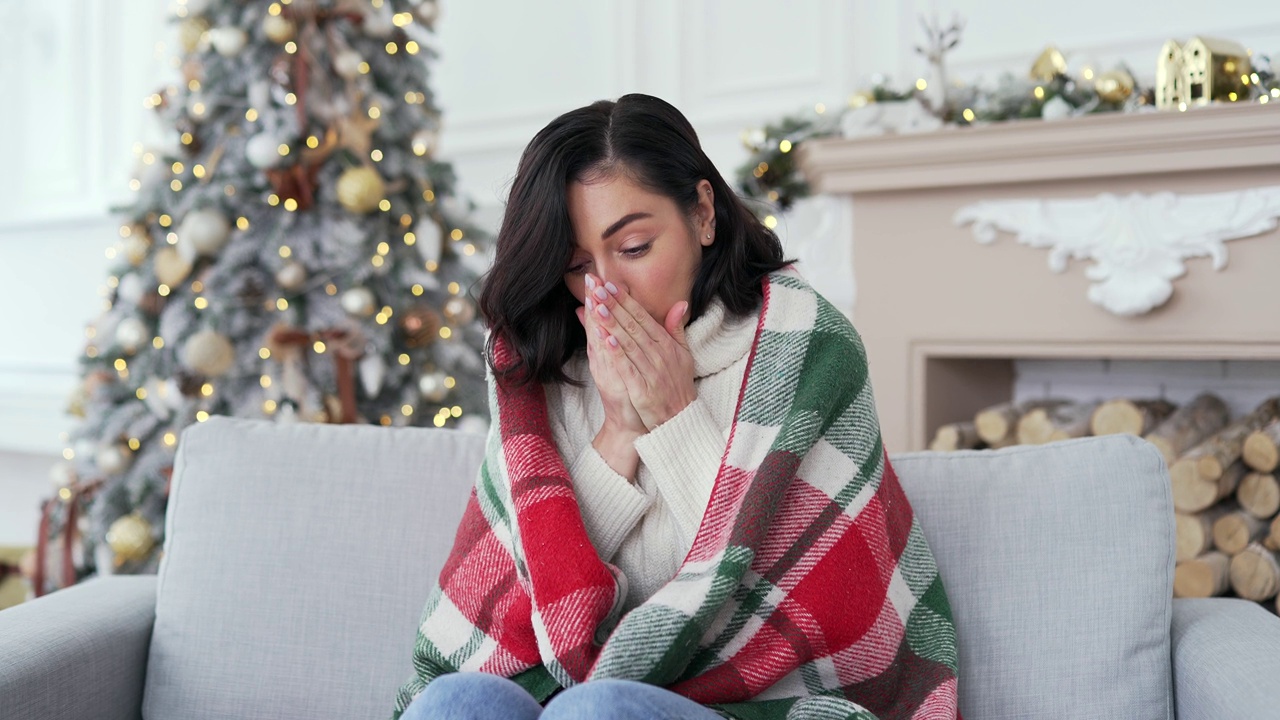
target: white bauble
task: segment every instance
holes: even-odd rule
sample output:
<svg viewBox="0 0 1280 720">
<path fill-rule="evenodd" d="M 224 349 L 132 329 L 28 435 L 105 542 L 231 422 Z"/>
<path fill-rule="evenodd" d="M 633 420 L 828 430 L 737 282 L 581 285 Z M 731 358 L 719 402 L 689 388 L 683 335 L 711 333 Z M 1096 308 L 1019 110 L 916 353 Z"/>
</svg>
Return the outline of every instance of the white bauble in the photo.
<svg viewBox="0 0 1280 720">
<path fill-rule="evenodd" d="M 128 469 L 133 460 L 133 451 L 127 446 L 119 444 L 102 445 L 95 454 L 95 464 L 100 471 L 108 475 L 113 475 L 121 473 Z"/>
<path fill-rule="evenodd" d="M 442 251 L 443 233 L 438 223 L 432 218 L 428 216 L 423 218 L 415 225 L 416 246 L 424 262 L 433 263 L 439 263 Z"/>
<path fill-rule="evenodd" d="M 186 342 L 182 351 L 182 362 L 188 368 L 209 377 L 222 376 L 234 366 L 235 356 L 234 348 L 229 340 L 223 335 L 211 329 L 204 329 L 191 336 Z"/>
<path fill-rule="evenodd" d="M 168 246 L 159 249 L 156 253 L 154 259 L 154 271 L 157 281 L 171 288 L 175 287 L 188 277 L 192 269 L 192 263 L 174 247 Z"/>
<path fill-rule="evenodd" d="M 222 249 L 230 237 L 231 225 L 225 215 L 212 207 L 190 211 L 184 218 L 177 230 L 179 242 L 197 255 L 212 256 Z"/>
<path fill-rule="evenodd" d="M 420 3 L 416 9 L 416 13 L 419 19 L 428 26 L 432 26 L 438 19 L 440 15 L 439 3 L 435 0 L 425 0 Z"/>
<path fill-rule="evenodd" d="M 142 320 L 136 317 L 130 316 L 122 320 L 116 327 L 115 336 L 116 342 L 129 353 L 134 353 L 140 347 L 149 341 L 150 335 L 146 325 Z"/>
<path fill-rule="evenodd" d="M 268 107 L 271 100 L 270 83 L 265 80 L 258 80 L 250 83 L 248 87 L 247 96 L 250 106 L 260 111 Z"/>
<path fill-rule="evenodd" d="M 432 402 L 441 402 L 448 395 L 449 389 L 445 384 L 446 376 L 440 372 L 429 372 L 420 377 L 418 384 L 419 390 L 423 398 Z"/>
<path fill-rule="evenodd" d="M 360 74 L 359 69 L 361 63 L 364 62 L 363 58 L 357 51 L 350 49 L 345 49 L 338 52 L 333 59 L 333 66 L 334 70 L 339 76 L 349 80 L 355 78 Z"/>
<path fill-rule="evenodd" d="M 247 34 L 243 29 L 235 27 L 220 27 L 208 30 L 209 38 L 214 50 L 224 57 L 232 57 L 238 55 L 246 45 L 248 40 Z"/>
<path fill-rule="evenodd" d="M 279 164 L 283 158 L 279 152 L 280 140 L 268 131 L 254 136 L 247 141 L 245 147 L 245 157 L 255 167 L 261 169 L 272 168 Z"/>
<path fill-rule="evenodd" d="M 488 435 L 489 425 L 480 415 L 473 414 L 471 415 L 465 415 L 459 419 L 456 426 L 458 431 L 482 435 Z"/>
<path fill-rule="evenodd" d="M 366 7 L 362 28 L 363 33 L 368 36 L 381 39 L 389 37 L 395 29 L 390 3 L 381 3 L 380 7 Z"/>
<path fill-rule="evenodd" d="M 294 291 L 302 288 L 308 278 L 307 268 L 297 261 L 289 261 L 275 273 L 275 278 L 280 287 L 286 290 Z"/>
<path fill-rule="evenodd" d="M 1060 96 L 1055 95 L 1043 104 L 1042 109 L 1042 119 L 1049 121 L 1064 119 L 1072 116 L 1074 109 L 1067 101 Z"/>
<path fill-rule="evenodd" d="M 61 461 L 56 463 L 50 468 L 49 477 L 50 481 L 55 489 L 59 489 L 70 486 L 77 480 L 77 475 L 75 471 L 74 466 L 71 462 Z"/>
<path fill-rule="evenodd" d="M 263 19 L 262 28 L 264 33 L 268 39 L 279 44 L 283 44 L 294 38 L 296 33 L 296 28 L 293 22 L 279 15 L 268 15 Z"/>
<path fill-rule="evenodd" d="M 376 300 L 372 292 L 366 288 L 358 287 L 345 291 L 340 298 L 340 304 L 345 311 L 353 316 L 366 317 L 371 316 L 376 310 Z"/>
<path fill-rule="evenodd" d="M 148 252 L 150 248 L 150 244 L 145 236 L 135 233 L 126 238 L 122 238 L 119 242 L 119 246 L 118 250 L 128 261 L 132 266 L 137 267 L 141 265 L 145 260 Z"/>
<path fill-rule="evenodd" d="M 366 354 L 360 361 L 358 367 L 360 379 L 367 396 L 372 397 L 377 396 L 382 387 L 386 372 L 385 360 L 381 354 L 374 352 Z"/>
<path fill-rule="evenodd" d="M 136 273 L 128 273 L 120 279 L 116 294 L 118 298 L 132 305 L 136 305 L 141 301 L 144 294 L 144 289 L 142 280 L 140 275 Z"/>
<path fill-rule="evenodd" d="M 144 402 L 148 409 L 160 420 L 166 420 L 172 416 L 174 408 L 170 405 L 172 401 L 169 396 L 171 392 L 178 394 L 175 382 L 171 380 L 166 381 L 159 378 L 153 377 L 145 383 L 146 396 Z"/>
<path fill-rule="evenodd" d="M 439 137 L 439 133 L 433 129 L 428 128 L 417 131 L 412 138 L 411 145 L 415 154 L 421 156 L 433 157 L 438 149 Z"/>
</svg>

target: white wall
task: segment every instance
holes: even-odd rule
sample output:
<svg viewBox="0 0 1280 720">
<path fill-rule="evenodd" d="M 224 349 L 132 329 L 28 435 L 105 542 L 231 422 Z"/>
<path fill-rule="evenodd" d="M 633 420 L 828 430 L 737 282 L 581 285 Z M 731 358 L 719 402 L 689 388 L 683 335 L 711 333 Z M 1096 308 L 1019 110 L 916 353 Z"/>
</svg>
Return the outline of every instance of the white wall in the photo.
<svg viewBox="0 0 1280 720">
<path fill-rule="evenodd" d="M 955 77 L 994 77 L 1003 70 L 1024 73 L 1045 43 L 1057 43 L 1074 66 L 1108 67 L 1117 58 L 1127 59 L 1140 77 L 1154 75 L 1154 58 L 1163 40 L 1198 33 L 1224 36 L 1280 54 L 1280 5 L 1271 0 L 1243 0 L 1224 8 L 1186 0 L 1171 0 L 1161 5 L 1096 1 L 1031 4 L 1014 0 L 943 2 L 912 0 L 569 0 L 551 3 L 510 0 L 442 0 L 436 87 L 446 118 L 441 152 L 455 162 L 463 189 L 485 208 L 491 223 L 497 216 L 520 150 L 537 129 L 564 110 L 634 90 L 663 96 L 687 114 L 722 173 L 729 177 L 746 155 L 739 143 L 740 130 L 820 102 L 836 107 L 877 72 L 907 82 L 924 71 L 912 48 L 920 39 L 918 14 L 936 11 L 946 20 L 954 9 L 969 19 L 963 41 L 952 58 Z M 134 142 L 158 137 L 141 100 L 170 75 L 165 62 L 173 48 L 157 53 L 168 32 L 163 2 L 68 0 L 56 3 L 0 2 L 0 191 L 0 543 L 25 541 L 35 530 L 2 513 L 4 508 L 31 507 L 47 486 L 45 479 L 18 476 L 3 451 L 48 457 L 60 452 L 65 397 L 76 380 L 83 326 L 101 307 L 98 292 L 107 272 L 103 250 L 117 238 L 106 207 L 126 196 Z M 826 247 L 819 238 L 844 237 L 847 208 L 818 201 L 780 227 L 793 252 L 827 280 L 825 290 L 846 306 L 854 300 L 841 247 Z"/>
</svg>

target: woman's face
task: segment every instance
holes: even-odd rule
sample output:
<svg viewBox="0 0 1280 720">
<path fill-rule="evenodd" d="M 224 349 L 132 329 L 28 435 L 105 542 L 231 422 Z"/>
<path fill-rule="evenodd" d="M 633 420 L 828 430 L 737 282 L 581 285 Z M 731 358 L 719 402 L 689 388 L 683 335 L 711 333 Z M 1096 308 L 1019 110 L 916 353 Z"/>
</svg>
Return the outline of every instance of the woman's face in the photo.
<svg viewBox="0 0 1280 720">
<path fill-rule="evenodd" d="M 572 182 L 568 189 L 568 207 L 574 233 L 576 247 L 565 274 L 566 285 L 581 303 L 585 297 L 585 277 L 587 273 L 625 288 L 659 324 L 663 324 L 667 314 L 676 303 L 689 300 L 702 249 L 714 241 L 714 207 L 711 185 L 706 179 L 699 182 L 697 189 L 699 199 L 692 218 L 681 211 L 673 200 L 640 187 L 624 175 L 619 173 L 587 182 Z"/>
</svg>

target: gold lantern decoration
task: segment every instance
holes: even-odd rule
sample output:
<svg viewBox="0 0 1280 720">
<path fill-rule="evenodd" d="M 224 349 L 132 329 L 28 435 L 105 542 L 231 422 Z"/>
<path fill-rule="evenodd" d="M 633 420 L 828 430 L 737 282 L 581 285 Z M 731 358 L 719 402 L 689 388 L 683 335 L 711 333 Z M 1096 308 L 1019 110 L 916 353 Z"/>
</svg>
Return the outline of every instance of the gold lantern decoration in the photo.
<svg viewBox="0 0 1280 720">
<path fill-rule="evenodd" d="M 1214 102 L 1233 102 L 1249 99 L 1248 82 L 1252 70 L 1247 50 L 1241 44 L 1228 40 L 1197 36 L 1180 45 L 1172 40 L 1165 42 L 1158 62 L 1156 95 L 1157 105 L 1160 109 L 1182 109 L 1193 106 L 1202 106 Z"/>
</svg>

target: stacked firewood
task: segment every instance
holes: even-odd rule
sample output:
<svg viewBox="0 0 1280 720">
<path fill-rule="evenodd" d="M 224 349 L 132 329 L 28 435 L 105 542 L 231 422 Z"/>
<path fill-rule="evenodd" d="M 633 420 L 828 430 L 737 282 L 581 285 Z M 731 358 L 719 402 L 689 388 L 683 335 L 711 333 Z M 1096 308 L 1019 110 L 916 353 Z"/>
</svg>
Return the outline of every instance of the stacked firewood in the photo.
<svg viewBox="0 0 1280 720">
<path fill-rule="evenodd" d="M 973 420 L 940 427 L 930 447 L 934 450 L 1004 447 L 1017 444 L 1036 444 L 1089 435 L 1129 433 L 1146 438 L 1164 455 L 1171 479 L 1176 525 L 1175 597 L 1232 595 L 1264 603 L 1280 612 L 1280 416 L 1280 396 L 1266 400 L 1244 417 L 1231 420 L 1226 404 L 1215 395 L 1205 393 L 1178 408 L 1163 400 L 1119 400 L 1085 403 L 1054 399 L 1002 404 L 979 411 Z"/>
</svg>

